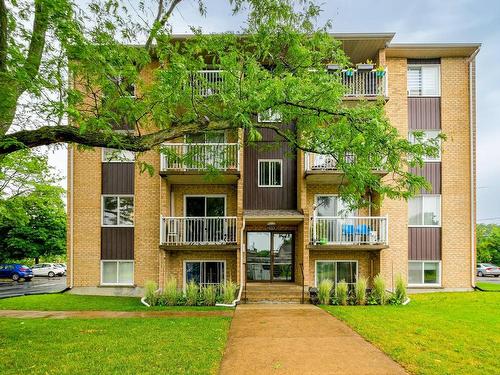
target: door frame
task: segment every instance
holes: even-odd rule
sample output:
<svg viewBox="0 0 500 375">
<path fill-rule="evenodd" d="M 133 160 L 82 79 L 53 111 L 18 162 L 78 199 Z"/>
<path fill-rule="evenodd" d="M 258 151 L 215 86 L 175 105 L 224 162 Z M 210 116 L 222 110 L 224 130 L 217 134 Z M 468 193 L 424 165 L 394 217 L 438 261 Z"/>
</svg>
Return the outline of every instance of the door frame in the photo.
<svg viewBox="0 0 500 375">
<path fill-rule="evenodd" d="M 245 234 L 245 283 L 271 283 L 276 282 L 291 283 L 295 283 L 295 243 L 296 231 L 292 230 L 247 230 Z M 248 280 L 247 278 L 248 252 L 246 246 L 248 242 L 248 232 L 253 233 L 257 232 L 260 233 L 270 233 L 271 237 L 270 238 L 271 242 L 270 251 L 270 280 Z M 274 246 L 273 235 L 276 234 L 292 234 L 292 253 L 291 260 L 292 258 L 291 267 L 291 280 L 273 280 L 274 262 Z"/>
<path fill-rule="evenodd" d="M 187 214 L 187 198 L 192 197 L 217 198 L 224 198 L 224 215 L 221 217 L 226 217 L 227 215 L 227 194 L 185 194 L 183 200 L 183 217 L 188 217 Z M 206 200 L 205 198 L 204 217 L 208 217 L 206 215 L 207 204 L 206 206 Z"/>
</svg>

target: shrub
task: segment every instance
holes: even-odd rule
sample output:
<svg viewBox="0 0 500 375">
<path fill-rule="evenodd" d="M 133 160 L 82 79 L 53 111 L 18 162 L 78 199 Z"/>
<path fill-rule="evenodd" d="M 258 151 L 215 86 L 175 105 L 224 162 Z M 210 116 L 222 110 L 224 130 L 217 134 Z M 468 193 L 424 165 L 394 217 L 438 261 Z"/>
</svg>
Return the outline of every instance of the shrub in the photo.
<svg viewBox="0 0 500 375">
<path fill-rule="evenodd" d="M 342 280 L 336 285 L 335 294 L 335 298 L 339 305 L 345 306 L 347 305 L 348 297 L 348 287 L 347 283 L 343 280 Z"/>
<path fill-rule="evenodd" d="M 359 277 L 355 285 L 354 291 L 355 295 L 355 300 L 356 304 L 361 305 L 365 305 L 366 303 L 366 299 L 367 279 L 364 277 Z"/>
<path fill-rule="evenodd" d="M 213 306 L 216 304 L 217 292 L 215 286 L 211 285 L 202 288 L 201 291 L 202 296 L 203 300 L 203 304 L 207 306 Z"/>
<path fill-rule="evenodd" d="M 181 294 L 178 289 L 176 280 L 173 277 L 166 282 L 164 292 L 163 290 L 162 298 L 165 304 L 169 306 L 174 306 L 179 304 L 179 299 L 181 296 Z"/>
<path fill-rule="evenodd" d="M 199 292 L 199 287 L 196 283 L 195 281 L 191 280 L 186 286 L 186 294 L 185 292 L 186 300 L 186 305 L 189 306 L 196 306 L 198 302 Z"/>
<path fill-rule="evenodd" d="M 385 280 L 383 278 L 380 274 L 377 274 L 374 279 L 373 284 L 373 286 L 372 295 L 376 302 L 381 305 L 385 305 L 387 302 L 387 297 Z"/>
<path fill-rule="evenodd" d="M 228 281 L 224 287 L 223 290 L 223 303 L 227 304 L 231 304 L 236 298 L 236 294 L 238 289 L 238 285 L 232 281 Z"/>
<path fill-rule="evenodd" d="M 324 304 L 326 305 L 330 304 L 330 294 L 333 287 L 333 281 L 329 279 L 325 279 L 320 282 L 318 290 L 318 295 L 320 304 Z"/>
<path fill-rule="evenodd" d="M 407 296 L 406 285 L 401 275 L 398 275 L 396 279 L 396 283 L 394 292 L 393 301 L 394 304 L 402 304 L 407 300 Z"/>
<path fill-rule="evenodd" d="M 145 294 L 146 302 L 152 306 L 154 306 L 158 305 L 159 301 L 159 297 L 157 291 L 158 287 L 156 283 L 152 281 L 147 281 L 145 284 Z"/>
</svg>

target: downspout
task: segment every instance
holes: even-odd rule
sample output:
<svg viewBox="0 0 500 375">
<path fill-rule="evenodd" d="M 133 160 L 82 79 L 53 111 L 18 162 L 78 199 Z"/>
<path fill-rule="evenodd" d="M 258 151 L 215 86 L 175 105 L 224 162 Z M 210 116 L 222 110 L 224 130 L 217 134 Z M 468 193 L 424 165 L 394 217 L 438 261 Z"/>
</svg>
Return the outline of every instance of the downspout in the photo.
<svg viewBox="0 0 500 375">
<path fill-rule="evenodd" d="M 70 174 L 69 178 L 70 186 L 70 231 L 70 282 L 69 289 L 73 288 L 74 284 L 74 149 L 73 145 L 68 145 L 70 156 L 69 160 L 70 164 Z"/>
<path fill-rule="evenodd" d="M 468 60 L 469 66 L 469 117 L 470 139 L 470 171 L 471 175 L 470 180 L 470 187 L 471 191 L 470 193 L 471 211 L 470 215 L 471 221 L 471 285 L 473 289 L 475 286 L 475 266 L 476 262 L 475 255 L 475 206 L 475 193 L 474 189 L 475 185 L 475 169 L 474 146 L 474 132 L 475 118 L 474 113 L 475 109 L 475 84 L 473 87 L 473 78 L 472 69 L 476 56 L 479 52 L 480 48 L 478 47 L 470 57 Z"/>
<path fill-rule="evenodd" d="M 245 224 L 245 219 L 243 216 L 242 223 L 242 227 L 240 233 L 240 286 L 237 298 L 230 304 L 223 304 L 219 303 L 215 305 L 217 306 L 228 307 L 234 307 L 240 302 L 242 294 L 245 274 L 244 273 L 244 252 L 245 244 L 243 240 L 244 236 Z"/>
</svg>

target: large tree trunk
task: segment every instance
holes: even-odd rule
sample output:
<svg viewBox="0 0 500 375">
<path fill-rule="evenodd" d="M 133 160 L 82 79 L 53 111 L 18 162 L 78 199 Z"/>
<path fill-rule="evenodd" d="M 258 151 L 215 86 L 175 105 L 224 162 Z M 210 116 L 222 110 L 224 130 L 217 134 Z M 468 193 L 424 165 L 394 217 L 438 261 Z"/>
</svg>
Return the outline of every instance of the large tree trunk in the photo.
<svg viewBox="0 0 500 375">
<path fill-rule="evenodd" d="M 14 82 L 13 81 L 1 76 L 4 73 L 0 73 L 0 91 L 1 95 L 0 106 L 0 135 L 5 135 L 12 125 L 16 112 L 17 102 L 19 98 L 19 93 Z"/>
</svg>

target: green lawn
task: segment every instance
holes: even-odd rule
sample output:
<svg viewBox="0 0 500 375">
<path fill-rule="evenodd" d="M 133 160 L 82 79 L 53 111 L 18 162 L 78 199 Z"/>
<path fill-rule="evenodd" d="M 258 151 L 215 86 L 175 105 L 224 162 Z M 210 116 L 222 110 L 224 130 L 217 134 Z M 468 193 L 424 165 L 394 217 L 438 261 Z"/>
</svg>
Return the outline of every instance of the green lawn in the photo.
<svg viewBox="0 0 500 375">
<path fill-rule="evenodd" d="M 216 317 L 198 318 L 98 319 L 64 319 L 60 320 L 4 318 L 0 319 L 0 374 L 121 374 L 212 374 L 217 373 L 224 349 L 231 318 Z"/>
<path fill-rule="evenodd" d="M 500 291 L 500 284 L 497 283 L 497 284 L 482 282 L 477 282 L 476 284 L 479 288 L 490 291 Z"/>
<path fill-rule="evenodd" d="M 498 311 L 500 304 L 500 293 L 464 292 L 462 293 L 438 293 L 411 295 L 411 303 L 406 306 L 377 306 L 355 307 L 323 306 L 325 310 L 344 321 L 363 336 L 405 367 L 412 374 L 471 374 L 498 373 L 498 349 L 500 345 L 500 315 Z"/>
<path fill-rule="evenodd" d="M 157 307 L 149 308 L 140 303 L 140 298 L 130 297 L 85 296 L 81 295 L 63 294 L 48 294 L 44 295 L 35 295 L 0 299 L 0 309 L 33 310 L 62 310 L 84 310 L 95 311 L 99 310 L 120 311 L 131 311 L 176 310 L 194 310 L 196 311 L 207 310 L 228 309 L 224 307 L 212 307 L 204 306 L 186 307 L 182 306 L 168 307 Z"/>
</svg>

